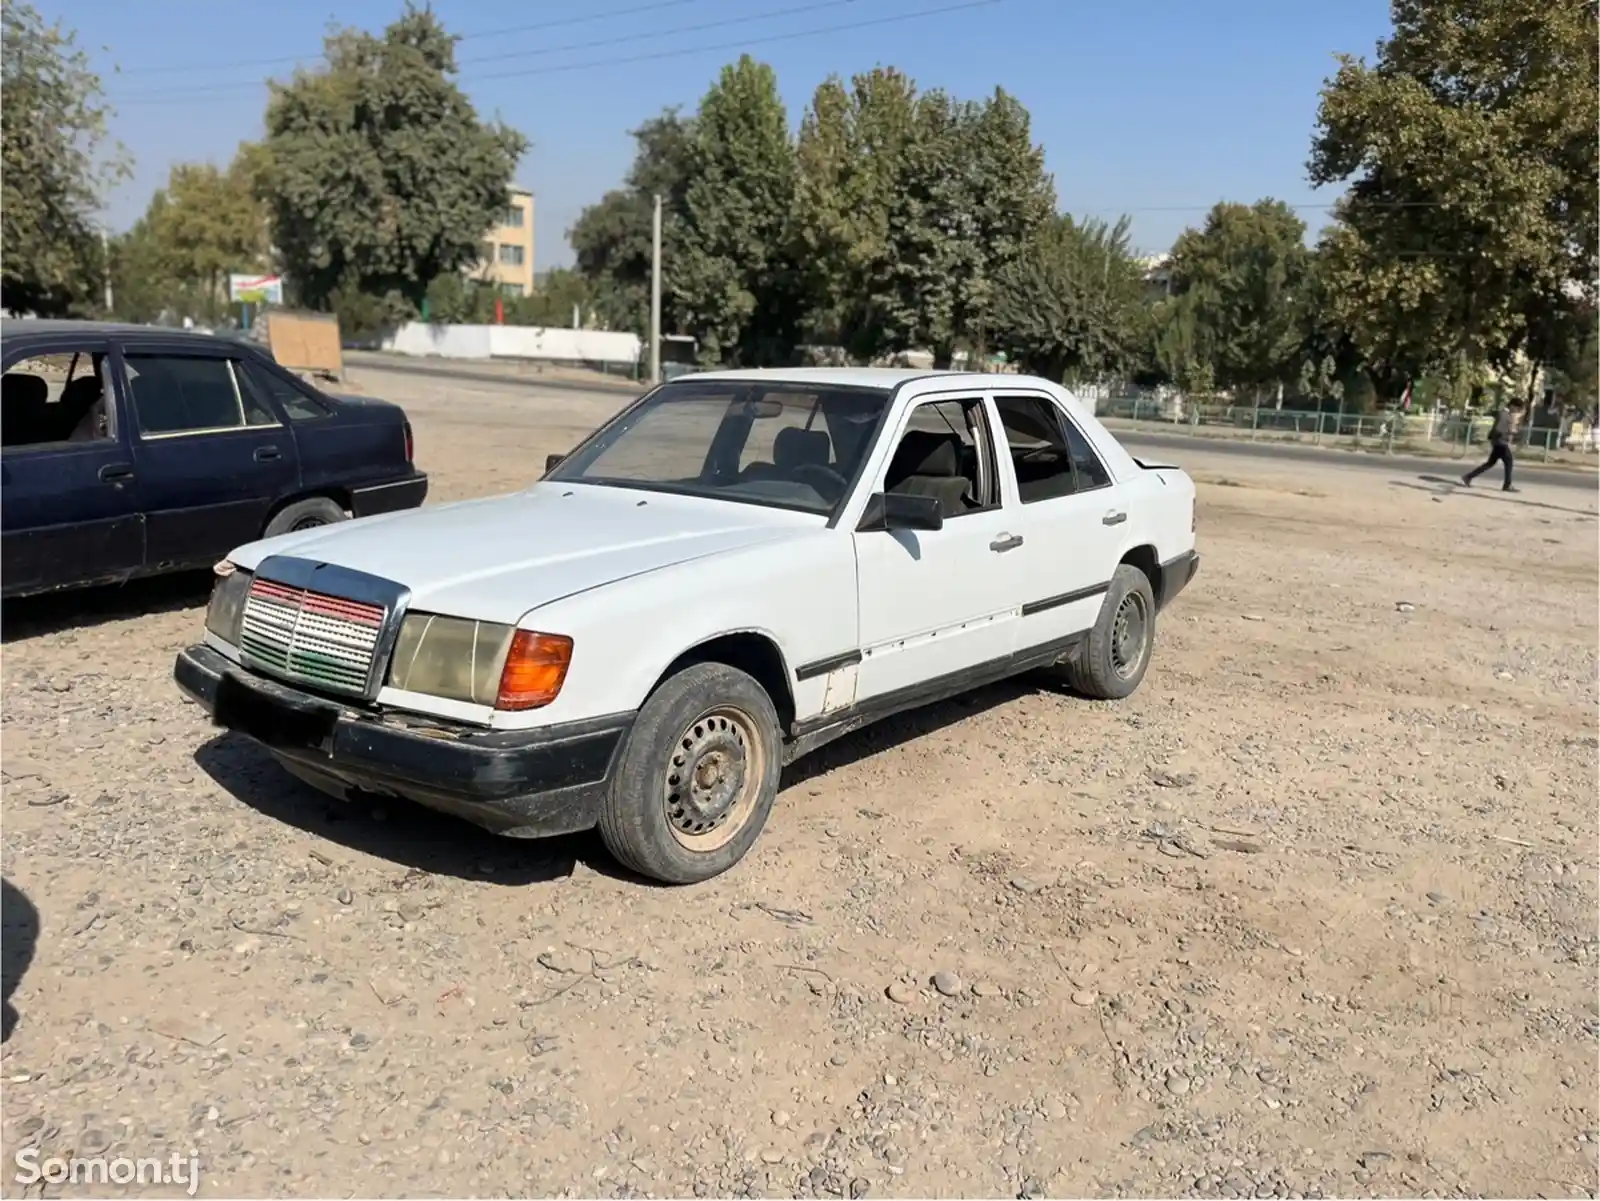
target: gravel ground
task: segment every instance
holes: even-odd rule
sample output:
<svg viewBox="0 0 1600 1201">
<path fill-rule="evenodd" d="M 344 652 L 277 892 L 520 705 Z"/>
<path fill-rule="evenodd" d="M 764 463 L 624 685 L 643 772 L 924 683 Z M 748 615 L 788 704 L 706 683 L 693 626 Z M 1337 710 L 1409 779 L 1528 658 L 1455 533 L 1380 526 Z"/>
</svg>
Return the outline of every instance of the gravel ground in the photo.
<svg viewBox="0 0 1600 1201">
<path fill-rule="evenodd" d="M 624 878 L 592 836 L 521 845 L 406 806 L 356 811 L 301 787 L 249 742 L 214 731 L 170 683 L 172 654 L 199 635 L 206 581 L 181 580 L 7 607 L 3 672 L 5 988 L 18 1019 L 4 1050 L 3 1145 L 51 1154 L 198 1155 L 204 1195 L 995 1196 L 1595 1196 L 1597 1188 L 1597 529 L 1595 496 L 1532 484 L 1516 497 L 1324 467 L 1211 458 L 1203 448 L 1179 456 L 1199 480 L 1202 574 L 1163 620 L 1151 675 L 1130 702 L 1093 704 L 1025 679 L 853 735 L 793 768 L 763 840 L 741 868 L 703 887 L 669 891 Z M 437 501 L 501 491 L 523 484 L 619 401 L 362 368 L 362 389 L 406 402 Z"/>
</svg>

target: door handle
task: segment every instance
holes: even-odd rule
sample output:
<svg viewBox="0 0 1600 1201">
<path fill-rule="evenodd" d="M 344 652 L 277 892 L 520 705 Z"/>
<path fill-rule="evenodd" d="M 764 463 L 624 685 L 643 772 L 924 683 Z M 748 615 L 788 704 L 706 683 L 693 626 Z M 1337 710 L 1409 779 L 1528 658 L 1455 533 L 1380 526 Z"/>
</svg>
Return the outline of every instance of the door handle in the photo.
<svg viewBox="0 0 1600 1201">
<path fill-rule="evenodd" d="M 1003 534 L 989 544 L 991 550 L 999 553 L 1003 553 L 1021 546 L 1024 540 L 1022 536 L 1016 535 Z"/>
<path fill-rule="evenodd" d="M 1104 525 L 1110 526 L 1123 523 L 1127 518 L 1126 512 L 1122 511 L 1110 511 L 1102 519 Z"/>
<path fill-rule="evenodd" d="M 120 463 L 104 465 L 98 472 L 98 478 L 103 482 L 114 483 L 133 478 L 133 470 L 131 465 Z"/>
<path fill-rule="evenodd" d="M 265 462 L 277 460 L 281 457 L 281 453 L 276 446 L 264 446 L 256 449 L 253 455 L 254 460 L 258 462 Z"/>
</svg>

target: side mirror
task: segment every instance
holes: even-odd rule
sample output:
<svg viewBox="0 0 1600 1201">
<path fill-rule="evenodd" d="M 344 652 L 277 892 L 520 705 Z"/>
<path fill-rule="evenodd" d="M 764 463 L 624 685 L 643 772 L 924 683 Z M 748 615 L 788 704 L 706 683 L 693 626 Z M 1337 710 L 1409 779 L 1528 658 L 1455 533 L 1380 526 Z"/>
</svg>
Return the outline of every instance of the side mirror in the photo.
<svg viewBox="0 0 1600 1201">
<path fill-rule="evenodd" d="M 875 493 L 869 499 L 857 529 L 863 532 L 875 531 L 910 530 L 936 531 L 942 529 L 943 519 L 941 506 L 937 498 L 895 493 Z"/>
<path fill-rule="evenodd" d="M 546 458 L 545 467 L 545 471 L 547 474 L 560 464 L 566 456 L 563 454 L 548 454 Z"/>
</svg>

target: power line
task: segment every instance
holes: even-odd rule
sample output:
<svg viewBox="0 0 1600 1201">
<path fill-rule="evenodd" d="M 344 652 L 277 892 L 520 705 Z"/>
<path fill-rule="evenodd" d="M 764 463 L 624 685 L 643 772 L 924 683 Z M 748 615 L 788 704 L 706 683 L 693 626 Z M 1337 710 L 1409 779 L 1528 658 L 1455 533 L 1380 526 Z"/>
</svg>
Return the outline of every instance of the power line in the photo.
<svg viewBox="0 0 1600 1201">
<path fill-rule="evenodd" d="M 652 2 L 605 12 L 541 22 L 534 24 L 479 31 L 456 36 L 458 41 L 505 36 L 609 20 L 693 4 L 701 0 L 652 0 Z M 217 63 L 213 61 L 131 68 L 119 71 L 122 76 L 182 73 L 197 71 L 227 71 L 297 64 L 310 59 L 320 59 L 324 53 L 319 50 L 315 54 Z"/>
<path fill-rule="evenodd" d="M 859 0 L 820 0 L 820 1 L 762 13 L 748 14 L 659 31 L 653 31 L 557 46 L 478 57 L 461 63 L 462 68 L 492 62 L 539 57 L 576 50 L 600 48 L 606 46 L 699 32 L 844 6 L 861 2 Z"/>
<path fill-rule="evenodd" d="M 951 13 L 992 6 L 1005 0 L 966 0 L 966 2 L 865 20 L 761 37 L 625 56 L 606 57 L 581 62 L 490 73 L 476 76 L 472 82 L 557 74 L 732 50 L 742 50 L 752 46 L 777 43 L 915 20 L 923 20 Z M 194 95 L 264 85 L 264 81 L 159 90 L 113 98 L 115 105 L 176 103 Z M 637 35 L 627 35 L 604 44 L 612 44 L 639 39 Z M 648 36 L 665 37 L 676 31 L 669 30 Z M 809 7 L 825 7 L 829 4 L 817 4 Z M 843 0 L 829 0 L 834 5 Z"/>
</svg>

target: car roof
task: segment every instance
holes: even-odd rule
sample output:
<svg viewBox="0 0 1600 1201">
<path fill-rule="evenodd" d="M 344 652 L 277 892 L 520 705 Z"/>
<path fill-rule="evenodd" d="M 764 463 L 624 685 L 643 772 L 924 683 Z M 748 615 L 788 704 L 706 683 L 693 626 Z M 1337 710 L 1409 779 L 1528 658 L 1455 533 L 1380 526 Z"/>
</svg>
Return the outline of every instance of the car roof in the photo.
<svg viewBox="0 0 1600 1201">
<path fill-rule="evenodd" d="M 814 367 L 810 368 L 770 368 L 701 372 L 679 377 L 679 381 L 753 381 L 821 386 L 892 389 L 911 382 L 962 382 L 973 386 L 1020 385 L 1038 385 L 1046 382 L 1035 377 L 1009 374 L 875 367 Z"/>
<path fill-rule="evenodd" d="M 0 322 L 0 335 L 8 339 L 17 336 L 81 336 L 114 337 L 121 341 L 195 341 L 214 346 L 220 338 L 228 340 L 227 336 L 195 330 L 103 321 L 61 319 L 7 318 Z"/>
</svg>

